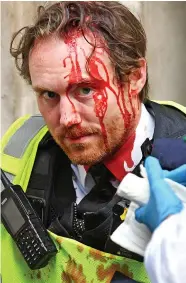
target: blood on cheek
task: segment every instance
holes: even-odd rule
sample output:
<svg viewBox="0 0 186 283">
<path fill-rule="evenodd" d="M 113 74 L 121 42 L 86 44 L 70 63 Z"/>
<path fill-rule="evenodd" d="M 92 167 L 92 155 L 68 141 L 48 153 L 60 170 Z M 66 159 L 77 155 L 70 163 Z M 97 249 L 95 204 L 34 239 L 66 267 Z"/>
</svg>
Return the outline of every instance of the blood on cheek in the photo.
<svg viewBox="0 0 186 283">
<path fill-rule="evenodd" d="M 95 92 L 95 95 L 94 93 L 93 97 L 95 104 L 94 110 L 96 115 L 99 119 L 100 124 L 102 131 L 103 136 L 106 148 L 108 148 L 108 142 L 107 135 L 103 120 L 107 109 L 107 93 L 103 91 L 101 92 Z"/>
<path fill-rule="evenodd" d="M 118 107 L 120 112 L 123 117 L 123 121 L 126 130 L 129 127 L 132 115 L 131 114 L 128 110 L 124 99 L 124 90 L 121 84 L 117 84 L 117 91 L 113 88 L 110 82 L 109 73 L 109 72 L 102 60 L 98 57 L 97 58 L 96 53 L 94 53 L 94 54 L 89 62 L 89 67 L 91 75 L 96 78 L 100 80 L 99 86 L 100 84 L 99 92 L 95 93 L 94 95 L 95 107 L 95 111 L 96 115 L 99 119 L 102 130 L 103 135 L 105 138 L 105 143 L 108 144 L 106 137 L 106 130 L 104 124 L 104 118 L 108 105 L 107 106 L 108 99 L 108 95 L 107 90 L 114 94 Z M 102 77 L 98 67 L 99 66 L 101 66 L 103 71 L 102 72 Z M 129 97 L 130 101 L 131 97 Z"/>
</svg>

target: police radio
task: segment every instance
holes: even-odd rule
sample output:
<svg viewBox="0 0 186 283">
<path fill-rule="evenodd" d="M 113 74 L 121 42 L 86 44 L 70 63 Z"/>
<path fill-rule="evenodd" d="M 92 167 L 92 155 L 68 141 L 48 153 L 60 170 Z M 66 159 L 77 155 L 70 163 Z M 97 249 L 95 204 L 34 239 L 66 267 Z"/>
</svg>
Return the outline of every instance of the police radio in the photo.
<svg viewBox="0 0 186 283">
<path fill-rule="evenodd" d="M 31 205 L 26 195 L 22 189 L 19 185 L 13 185 L 6 176 L 2 169 L 1 171 L 1 179 L 4 189 L 1 193 L 1 216 L 2 222 L 7 230 L 14 240 L 17 246 L 22 254 L 30 269 L 39 269 L 45 267 L 52 256 L 53 257 L 57 252 L 56 247 L 49 235 L 41 220 Z"/>
</svg>

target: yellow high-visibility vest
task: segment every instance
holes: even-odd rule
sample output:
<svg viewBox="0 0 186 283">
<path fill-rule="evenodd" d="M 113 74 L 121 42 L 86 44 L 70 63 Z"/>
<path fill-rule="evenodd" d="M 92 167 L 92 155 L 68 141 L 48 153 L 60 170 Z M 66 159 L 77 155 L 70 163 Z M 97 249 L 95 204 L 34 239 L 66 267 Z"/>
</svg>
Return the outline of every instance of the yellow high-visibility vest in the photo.
<svg viewBox="0 0 186 283">
<path fill-rule="evenodd" d="M 111 282 L 113 276 L 116 271 L 120 272 L 132 279 L 142 283 L 148 283 L 150 282 L 145 269 L 143 263 L 135 260 L 115 255 L 100 251 L 85 245 L 75 240 L 59 236 L 49 231 L 51 237 L 56 245 L 58 251 L 57 255 L 50 260 L 47 266 L 39 270 L 30 270 L 12 238 L 2 224 L 1 227 L 2 271 L 2 283 L 59 283 L 63 282 L 70 283 L 99 283 L 97 282 L 107 283 Z M 14 184 L 18 184 L 26 191 L 37 152 L 38 146 L 40 142 L 48 130 L 41 116 L 32 116 L 26 115 L 13 123 L 2 139 L 1 150 L 1 167 L 8 175 Z M 186 107 L 170 102 L 162 102 L 165 104 L 173 106 L 186 113 Z"/>
</svg>

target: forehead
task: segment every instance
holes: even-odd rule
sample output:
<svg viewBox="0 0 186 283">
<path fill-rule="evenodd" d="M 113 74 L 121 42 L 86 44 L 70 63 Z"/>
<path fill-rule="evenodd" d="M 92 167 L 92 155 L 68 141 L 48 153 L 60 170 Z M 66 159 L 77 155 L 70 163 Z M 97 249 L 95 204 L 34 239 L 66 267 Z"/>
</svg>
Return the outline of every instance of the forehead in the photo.
<svg viewBox="0 0 186 283">
<path fill-rule="evenodd" d="M 55 63 L 53 64 L 60 63 L 58 62 L 69 56 L 69 51 L 73 51 L 72 50 L 73 41 L 66 42 L 61 38 L 58 37 L 54 35 L 51 35 L 44 38 L 38 38 L 35 42 L 33 47 L 29 55 L 29 63 L 31 67 L 34 59 L 38 61 L 38 63 Z M 91 48 L 90 44 L 87 44 L 87 43 L 83 37 L 79 38 L 76 39 L 76 47 L 74 45 L 74 52 L 76 48 L 76 51 L 76 52 L 80 54 L 81 47 L 84 47 L 86 53 L 90 53 L 91 49 Z"/>
<path fill-rule="evenodd" d="M 93 47 L 89 42 L 93 42 L 92 38 L 87 36 L 88 42 L 81 34 L 80 36 L 76 34 L 65 39 L 60 38 L 54 35 L 47 36 L 46 38 L 37 39 L 29 55 L 29 67 L 31 78 L 32 84 L 38 86 L 43 83 L 51 81 L 54 82 L 59 75 L 64 84 L 68 81 L 64 78 L 67 78 L 72 70 L 72 63 L 76 69 L 78 65 L 84 78 L 88 78 L 89 76 L 86 69 L 86 65 L 87 59 L 90 55 L 92 53 Z M 96 48 L 93 56 L 99 57 L 106 67 L 109 69 L 111 68 L 111 63 L 109 59 L 108 55 L 104 47 L 100 47 L 100 43 L 98 48 Z M 56 80 L 56 85 L 58 83 Z"/>
</svg>

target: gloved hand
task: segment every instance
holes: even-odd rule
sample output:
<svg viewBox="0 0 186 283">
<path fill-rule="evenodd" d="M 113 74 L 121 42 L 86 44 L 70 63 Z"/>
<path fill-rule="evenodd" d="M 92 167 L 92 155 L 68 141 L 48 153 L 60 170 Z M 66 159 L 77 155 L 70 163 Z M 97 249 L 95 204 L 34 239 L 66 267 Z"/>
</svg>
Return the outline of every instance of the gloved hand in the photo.
<svg viewBox="0 0 186 283">
<path fill-rule="evenodd" d="M 148 203 L 140 208 L 136 209 L 135 213 L 135 217 L 137 221 L 144 224 L 153 232 L 160 224 L 163 221 L 169 216 L 173 214 L 179 213 L 183 208 L 183 204 L 173 191 L 172 189 L 164 179 L 165 178 L 165 174 L 160 165 L 158 160 L 156 158 L 149 156 L 145 162 L 145 166 L 149 182 L 150 192 L 150 197 Z"/>
<path fill-rule="evenodd" d="M 185 186 L 186 186 L 186 164 L 184 165 L 183 165 L 178 168 L 171 171 L 163 170 L 164 178 L 167 178 L 172 180 L 176 182 Z"/>
</svg>

